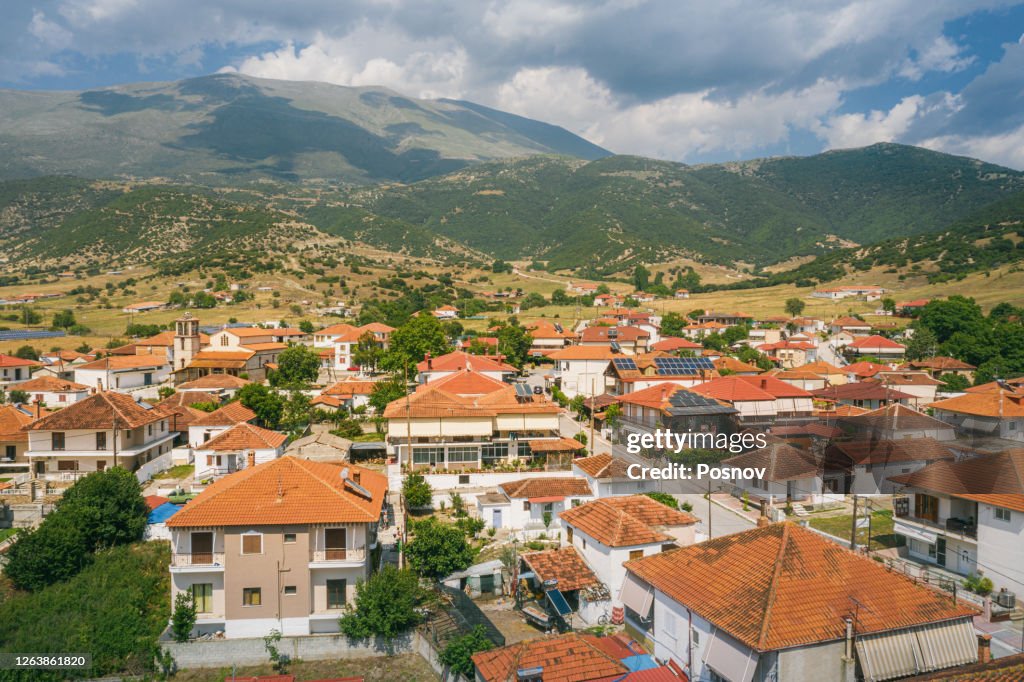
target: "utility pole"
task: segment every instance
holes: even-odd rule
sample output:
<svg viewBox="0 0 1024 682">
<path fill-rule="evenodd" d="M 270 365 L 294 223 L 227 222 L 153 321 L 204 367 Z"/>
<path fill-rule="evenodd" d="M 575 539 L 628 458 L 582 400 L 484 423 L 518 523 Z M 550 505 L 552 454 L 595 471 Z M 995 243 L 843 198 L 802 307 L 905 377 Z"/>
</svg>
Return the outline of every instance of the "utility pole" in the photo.
<svg viewBox="0 0 1024 682">
<path fill-rule="evenodd" d="M 872 530 L 872 515 L 871 500 L 866 498 L 865 503 L 865 509 L 867 513 L 868 527 L 868 533 L 866 549 L 866 552 L 869 556 L 871 552 Z"/>
<path fill-rule="evenodd" d="M 590 442 L 592 454 L 596 454 L 596 441 L 594 440 L 595 434 L 594 414 L 596 409 L 595 388 L 595 379 L 591 378 L 591 395 L 590 418 Z"/>
<path fill-rule="evenodd" d="M 853 513 L 851 525 L 851 530 L 850 549 L 855 551 L 857 546 L 856 539 L 858 515 L 858 498 L 857 494 L 853 494 Z"/>
<path fill-rule="evenodd" d="M 708 518 L 707 522 L 708 532 L 708 540 L 712 539 L 712 512 L 711 483 L 711 479 L 709 476 L 708 481 L 708 491 L 707 495 L 708 503 Z"/>
<path fill-rule="evenodd" d="M 406 393 L 406 415 L 407 437 L 406 442 L 407 446 L 408 468 L 409 473 L 413 471 L 414 464 L 412 448 L 411 431 L 411 412 L 410 395 L 408 377 L 408 363 L 404 363 L 403 368 L 403 377 Z"/>
<path fill-rule="evenodd" d="M 117 414 L 115 413 L 113 417 L 112 426 L 113 431 L 112 436 L 113 465 L 116 469 L 118 465 L 117 457 L 118 437 L 118 423 Z"/>
</svg>

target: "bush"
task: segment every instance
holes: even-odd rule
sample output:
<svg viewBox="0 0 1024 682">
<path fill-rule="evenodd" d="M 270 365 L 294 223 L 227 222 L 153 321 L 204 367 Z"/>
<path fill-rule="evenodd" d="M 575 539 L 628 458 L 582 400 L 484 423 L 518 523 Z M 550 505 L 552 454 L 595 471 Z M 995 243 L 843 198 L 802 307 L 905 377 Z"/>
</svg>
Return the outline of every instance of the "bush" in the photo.
<svg viewBox="0 0 1024 682">
<path fill-rule="evenodd" d="M 679 509 L 679 502 L 671 494 L 660 492 L 649 492 L 644 494 L 654 500 L 664 505 L 677 510 Z"/>
<path fill-rule="evenodd" d="M 193 597 L 190 592 L 184 591 L 178 593 L 175 598 L 171 624 L 173 636 L 176 642 L 183 643 L 188 641 L 197 619 L 197 612 Z"/>
<path fill-rule="evenodd" d="M 965 588 L 979 595 L 984 596 L 990 595 L 994 588 L 993 582 L 990 578 L 981 576 L 974 574 L 970 574 L 964 579 L 962 583 Z"/>
<path fill-rule="evenodd" d="M 495 646 L 488 637 L 486 630 L 482 625 L 476 625 L 471 631 L 461 636 L 450 639 L 439 655 L 439 660 L 451 670 L 469 678 L 474 675 L 474 666 L 472 660 L 473 654 L 491 649 Z"/>
<path fill-rule="evenodd" d="M 426 481 L 423 475 L 415 472 L 410 472 L 406 477 L 403 483 L 403 494 L 407 507 L 412 508 L 427 508 L 432 507 L 432 498 L 433 492 L 431 486 Z"/>
<path fill-rule="evenodd" d="M 387 563 L 383 568 L 368 579 L 357 584 L 354 602 L 339 620 L 341 632 L 352 638 L 364 638 L 376 636 L 392 638 L 406 631 L 418 623 L 419 617 L 416 608 L 422 601 L 425 595 L 415 574 L 408 570 L 401 570 Z"/>
<path fill-rule="evenodd" d="M 416 524 L 414 537 L 405 551 L 410 565 L 420 576 L 433 579 L 442 578 L 456 571 L 463 570 L 472 564 L 474 552 L 467 542 L 464 531 L 457 526 L 441 523 L 431 518 Z"/>
</svg>

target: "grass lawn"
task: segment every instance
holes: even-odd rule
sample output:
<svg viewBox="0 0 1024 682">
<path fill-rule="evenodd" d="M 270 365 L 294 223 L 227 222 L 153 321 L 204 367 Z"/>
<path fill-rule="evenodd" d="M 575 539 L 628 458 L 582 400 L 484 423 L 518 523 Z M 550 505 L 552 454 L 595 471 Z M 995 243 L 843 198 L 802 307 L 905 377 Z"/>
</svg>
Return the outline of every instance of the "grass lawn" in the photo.
<svg viewBox="0 0 1024 682">
<path fill-rule="evenodd" d="M 0 543 L 16 533 L 19 530 L 15 528 L 7 528 L 5 529 L 0 529 Z"/>
<path fill-rule="evenodd" d="M 187 464 L 173 466 L 169 469 L 157 473 L 153 475 L 153 479 L 181 479 L 186 477 L 193 472 L 193 465 Z"/>
<path fill-rule="evenodd" d="M 871 550 L 879 550 L 902 546 L 904 541 L 900 536 L 894 535 L 892 511 L 887 510 L 872 512 L 871 533 Z M 839 538 L 849 539 L 852 521 L 852 515 L 844 515 L 810 519 L 810 526 Z M 857 540 L 860 545 L 866 544 L 868 540 L 868 527 L 858 529 Z"/>
<path fill-rule="evenodd" d="M 288 674 L 294 674 L 297 680 L 307 680 L 354 676 L 361 675 L 368 682 L 389 682 L 395 680 L 406 682 L 434 682 L 441 679 L 423 658 L 416 654 L 401 655 L 375 658 L 364 658 L 321 661 L 301 661 L 288 666 Z M 226 677 L 230 677 L 232 671 L 229 667 L 220 669 L 202 669 L 180 670 L 174 677 L 175 682 L 222 682 Z M 235 672 L 236 676 L 271 675 L 275 672 L 269 663 L 261 666 L 238 668 Z"/>
</svg>

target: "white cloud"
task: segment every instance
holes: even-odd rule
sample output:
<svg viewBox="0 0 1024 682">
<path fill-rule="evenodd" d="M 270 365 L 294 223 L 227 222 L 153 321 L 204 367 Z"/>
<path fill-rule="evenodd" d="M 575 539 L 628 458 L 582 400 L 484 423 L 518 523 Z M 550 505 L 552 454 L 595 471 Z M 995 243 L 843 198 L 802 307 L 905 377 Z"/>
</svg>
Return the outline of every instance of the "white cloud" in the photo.
<svg viewBox="0 0 1024 682">
<path fill-rule="evenodd" d="M 824 123 L 816 128 L 816 132 L 826 140 L 828 148 L 849 148 L 869 145 L 878 142 L 889 142 L 895 140 L 908 131 L 924 102 L 924 97 L 913 95 L 904 98 L 888 111 L 873 110 L 866 113 L 851 113 L 830 116 Z"/>
<path fill-rule="evenodd" d="M 54 22 L 47 19 L 45 13 L 38 11 L 34 11 L 31 22 L 29 24 L 28 29 L 30 33 L 48 47 L 54 49 L 64 49 L 70 43 L 72 36 L 71 32 Z"/>
<path fill-rule="evenodd" d="M 974 62 L 974 56 L 964 56 L 962 47 L 943 35 L 939 35 L 929 46 L 918 54 L 916 59 L 908 59 L 899 69 L 899 75 L 912 80 L 918 80 L 928 72 L 943 72 L 947 73 L 961 71 Z"/>
<path fill-rule="evenodd" d="M 948 135 L 922 140 L 917 143 L 921 146 L 943 152 L 968 156 L 1017 169 L 1024 169 L 1024 124 L 1014 130 L 999 134 L 966 136 Z"/>
</svg>

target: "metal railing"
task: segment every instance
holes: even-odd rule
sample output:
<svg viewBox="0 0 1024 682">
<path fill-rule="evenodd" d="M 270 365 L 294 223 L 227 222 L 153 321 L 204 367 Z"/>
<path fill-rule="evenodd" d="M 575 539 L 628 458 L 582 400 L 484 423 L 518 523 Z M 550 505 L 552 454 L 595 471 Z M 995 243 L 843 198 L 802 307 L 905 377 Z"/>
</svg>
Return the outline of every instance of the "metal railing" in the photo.
<svg viewBox="0 0 1024 682">
<path fill-rule="evenodd" d="M 223 567 L 225 554 L 222 552 L 195 552 L 191 553 L 176 553 L 172 554 L 171 567 L 177 567 L 204 566 L 218 566 Z"/>
<path fill-rule="evenodd" d="M 365 548 L 345 548 L 341 549 L 330 549 L 312 550 L 309 561 L 318 563 L 323 562 L 348 561 L 350 562 L 359 561 L 364 561 L 366 557 L 366 552 Z"/>
</svg>

